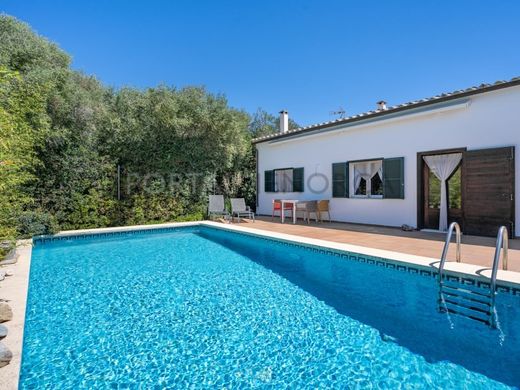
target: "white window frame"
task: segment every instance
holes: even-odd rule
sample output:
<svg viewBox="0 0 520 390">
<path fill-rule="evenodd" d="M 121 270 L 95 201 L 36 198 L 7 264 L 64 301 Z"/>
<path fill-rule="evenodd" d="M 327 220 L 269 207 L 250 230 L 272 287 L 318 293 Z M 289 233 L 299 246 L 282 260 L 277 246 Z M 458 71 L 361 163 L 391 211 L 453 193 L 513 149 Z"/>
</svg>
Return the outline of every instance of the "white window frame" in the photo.
<svg viewBox="0 0 520 390">
<path fill-rule="evenodd" d="M 379 162 L 383 163 L 383 159 L 379 158 L 378 159 L 357 161 L 349 162 L 349 190 L 350 198 L 373 199 L 383 199 L 383 195 L 371 195 L 371 180 L 367 180 L 366 185 L 366 194 L 362 195 L 355 195 L 355 171 L 356 165 L 360 166 L 362 164 L 370 163 L 375 162 Z M 383 186 L 384 184 L 383 179 L 381 179 Z M 382 166 L 381 171 L 382 173 Z"/>
</svg>

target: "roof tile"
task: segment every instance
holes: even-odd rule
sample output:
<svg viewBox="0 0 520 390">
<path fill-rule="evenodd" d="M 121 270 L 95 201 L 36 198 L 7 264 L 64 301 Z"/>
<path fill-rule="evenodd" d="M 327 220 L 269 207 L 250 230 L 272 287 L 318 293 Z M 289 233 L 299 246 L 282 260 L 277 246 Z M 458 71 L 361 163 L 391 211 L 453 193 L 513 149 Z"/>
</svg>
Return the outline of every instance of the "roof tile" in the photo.
<svg viewBox="0 0 520 390">
<path fill-rule="evenodd" d="M 456 96 L 477 91 L 476 93 L 484 93 L 490 87 L 503 85 L 504 89 L 509 86 L 519 85 L 520 75 L 509 80 L 500 80 L 496 81 L 492 84 L 486 83 L 482 83 L 478 86 L 475 86 L 450 92 L 446 92 L 432 97 L 403 103 L 389 107 L 388 109 L 383 111 L 381 110 L 368 111 L 343 118 L 306 126 L 291 130 L 285 133 L 279 133 L 268 135 L 253 139 L 253 144 L 261 140 L 277 138 L 288 133 L 298 133 L 303 131 L 335 124 L 336 123 L 347 123 L 355 119 L 378 114 L 383 115 L 391 112 L 394 110 L 402 109 L 422 103 L 432 102 L 444 98 L 449 99 L 458 97 Z"/>
</svg>

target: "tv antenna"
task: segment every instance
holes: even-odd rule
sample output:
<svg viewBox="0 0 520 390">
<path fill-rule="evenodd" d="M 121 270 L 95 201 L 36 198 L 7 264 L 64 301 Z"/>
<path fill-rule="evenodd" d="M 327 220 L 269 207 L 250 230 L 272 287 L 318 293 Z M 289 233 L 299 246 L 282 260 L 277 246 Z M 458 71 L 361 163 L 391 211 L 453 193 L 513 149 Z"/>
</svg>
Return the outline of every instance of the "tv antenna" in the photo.
<svg viewBox="0 0 520 390">
<path fill-rule="evenodd" d="M 337 110 L 329 112 L 329 115 L 334 116 L 338 116 L 338 119 L 342 119 L 345 117 L 346 113 L 346 112 L 343 107 L 340 106 Z"/>
</svg>

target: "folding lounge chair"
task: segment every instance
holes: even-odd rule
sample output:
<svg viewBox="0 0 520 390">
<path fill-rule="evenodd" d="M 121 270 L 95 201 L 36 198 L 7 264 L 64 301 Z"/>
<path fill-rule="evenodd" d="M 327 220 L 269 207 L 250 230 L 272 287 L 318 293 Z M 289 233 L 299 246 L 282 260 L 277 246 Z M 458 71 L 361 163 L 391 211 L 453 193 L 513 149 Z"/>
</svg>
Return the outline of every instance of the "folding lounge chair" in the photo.
<svg viewBox="0 0 520 390">
<path fill-rule="evenodd" d="M 236 215 L 238 217 L 238 221 L 240 224 L 240 218 L 243 217 L 247 217 L 253 220 L 254 223 L 254 218 L 255 218 L 254 214 L 249 207 L 250 206 L 246 206 L 244 198 L 232 198 L 231 200 L 232 216 L 233 220 Z"/>
<path fill-rule="evenodd" d="M 229 214 L 225 208 L 224 197 L 223 195 L 209 195 L 208 214 L 208 219 L 212 219 L 215 217 L 222 217 L 224 218 L 229 217 Z"/>
</svg>

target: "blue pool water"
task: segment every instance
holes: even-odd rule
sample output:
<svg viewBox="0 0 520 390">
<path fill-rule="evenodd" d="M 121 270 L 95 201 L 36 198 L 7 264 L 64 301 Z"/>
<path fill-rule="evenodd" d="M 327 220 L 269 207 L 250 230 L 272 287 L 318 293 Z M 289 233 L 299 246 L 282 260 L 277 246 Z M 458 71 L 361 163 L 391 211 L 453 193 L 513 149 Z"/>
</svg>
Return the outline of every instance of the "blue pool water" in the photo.
<svg viewBox="0 0 520 390">
<path fill-rule="evenodd" d="M 492 330 L 476 322 L 439 313 L 436 308 L 437 286 L 434 278 L 393 270 L 277 242 L 205 227 L 180 229 L 176 231 L 64 240 L 36 245 L 33 251 L 20 382 L 20 388 L 81 389 L 124 388 L 247 387 L 494 389 L 513 387 L 520 385 L 520 297 L 499 293 L 498 310 L 502 331 Z"/>
</svg>

